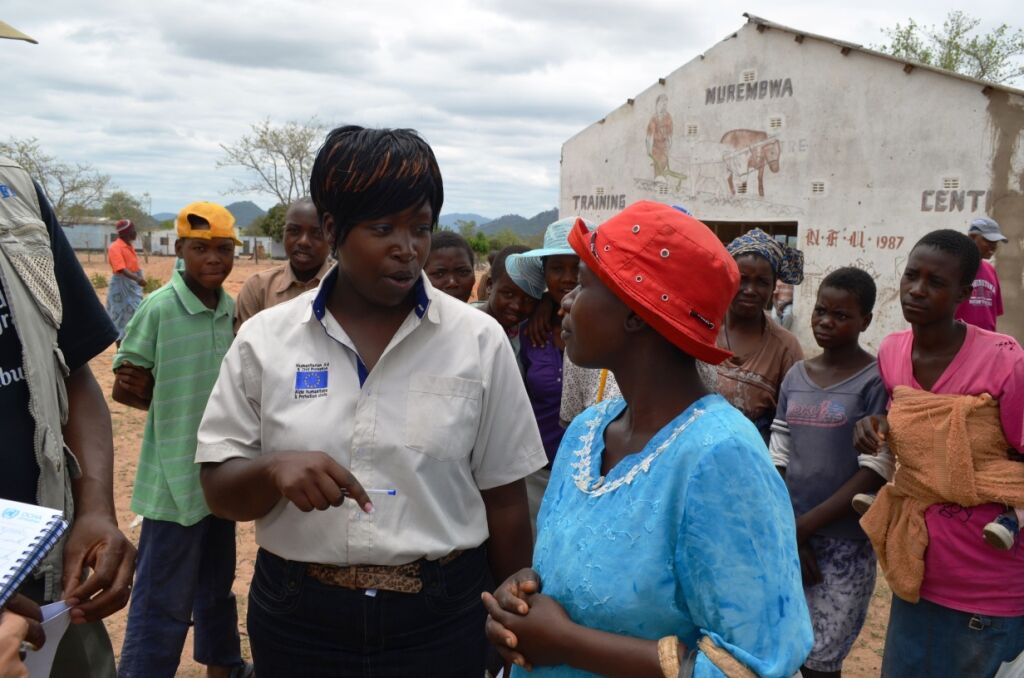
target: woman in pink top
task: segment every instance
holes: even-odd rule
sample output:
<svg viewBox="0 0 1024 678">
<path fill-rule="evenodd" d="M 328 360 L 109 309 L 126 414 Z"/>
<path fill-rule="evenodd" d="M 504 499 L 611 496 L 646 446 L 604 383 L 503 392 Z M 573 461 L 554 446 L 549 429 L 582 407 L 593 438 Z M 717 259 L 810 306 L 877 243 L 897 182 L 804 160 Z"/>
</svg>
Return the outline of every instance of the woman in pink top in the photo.
<svg viewBox="0 0 1024 678">
<path fill-rule="evenodd" d="M 1017 538 L 1009 550 L 998 550 L 988 545 L 982 535 L 987 525 L 1002 514 L 1006 507 L 996 504 L 966 507 L 950 504 L 930 505 L 925 516 L 929 537 L 919 603 L 910 603 L 893 597 L 882 669 L 883 677 L 993 676 L 1003 662 L 1010 662 L 1024 651 L 1024 552 Z M 902 385 L 939 394 L 977 395 L 986 392 L 999 401 L 1003 433 L 1016 451 L 1024 453 L 1024 352 L 1015 339 L 959 322 L 954 317 L 957 306 L 969 296 L 980 258 L 977 248 L 966 235 L 950 230 L 930 232 L 912 250 L 900 283 L 902 313 L 913 329 L 892 334 L 883 341 L 878 354 L 879 367 L 887 390 Z M 860 452 L 877 453 L 889 428 L 884 415 L 863 419 L 857 426 L 855 444 Z"/>
</svg>

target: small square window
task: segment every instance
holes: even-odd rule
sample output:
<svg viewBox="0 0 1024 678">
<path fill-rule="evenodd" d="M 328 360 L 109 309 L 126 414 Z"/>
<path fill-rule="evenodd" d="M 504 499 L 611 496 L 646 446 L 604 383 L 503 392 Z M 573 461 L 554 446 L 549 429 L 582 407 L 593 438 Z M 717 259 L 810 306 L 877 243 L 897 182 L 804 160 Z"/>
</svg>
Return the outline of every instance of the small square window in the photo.
<svg viewBox="0 0 1024 678">
<path fill-rule="evenodd" d="M 595 188 L 595 194 L 596 196 L 600 196 L 604 195 L 604 188 L 602 187 L 599 187 Z"/>
<path fill-rule="evenodd" d="M 662 183 L 658 185 L 658 191 L 657 191 L 659 195 L 667 195 L 668 193 L 668 187 L 666 184 Z"/>
<path fill-rule="evenodd" d="M 811 183 L 811 194 L 825 194 L 825 182 L 821 181 L 815 181 Z"/>
<path fill-rule="evenodd" d="M 960 181 L 958 177 L 944 177 L 942 181 L 942 185 L 944 190 L 960 190 Z"/>
<path fill-rule="evenodd" d="M 783 118 L 780 116 L 774 116 L 769 118 L 769 123 L 768 125 L 770 129 L 775 130 L 781 129 L 783 126 Z"/>
<path fill-rule="evenodd" d="M 753 69 L 748 69 L 741 72 L 741 82 L 746 83 L 754 82 L 757 80 L 756 71 Z"/>
<path fill-rule="evenodd" d="M 696 137 L 698 134 L 698 129 L 699 129 L 697 124 L 688 124 L 686 127 L 686 137 Z"/>
</svg>

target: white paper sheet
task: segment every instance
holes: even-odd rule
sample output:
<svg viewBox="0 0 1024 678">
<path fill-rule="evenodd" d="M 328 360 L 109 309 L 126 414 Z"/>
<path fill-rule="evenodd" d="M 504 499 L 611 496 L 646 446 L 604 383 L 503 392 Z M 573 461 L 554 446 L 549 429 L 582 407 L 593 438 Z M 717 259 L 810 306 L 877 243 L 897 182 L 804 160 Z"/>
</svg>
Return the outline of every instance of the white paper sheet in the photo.
<svg viewBox="0 0 1024 678">
<path fill-rule="evenodd" d="M 49 678 L 56 651 L 60 642 L 70 623 L 70 609 L 62 600 L 42 607 L 43 621 L 42 625 L 46 635 L 46 641 L 43 647 L 36 651 L 29 651 L 24 662 L 29 671 L 30 678 Z"/>
</svg>

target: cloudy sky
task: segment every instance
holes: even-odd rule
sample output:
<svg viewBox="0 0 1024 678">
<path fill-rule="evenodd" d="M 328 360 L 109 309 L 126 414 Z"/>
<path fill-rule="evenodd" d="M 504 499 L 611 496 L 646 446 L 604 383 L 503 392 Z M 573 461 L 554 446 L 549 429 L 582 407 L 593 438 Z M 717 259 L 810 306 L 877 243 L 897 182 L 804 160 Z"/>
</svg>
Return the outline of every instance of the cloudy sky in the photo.
<svg viewBox="0 0 1024 678">
<path fill-rule="evenodd" d="M 263 195 L 227 194 L 237 173 L 216 167 L 221 147 L 247 132 L 249 124 L 269 116 L 273 121 L 319 119 L 325 123 L 415 127 L 437 152 L 446 184 L 445 212 L 474 212 L 493 217 L 512 212 L 530 216 L 557 203 L 560 145 L 569 137 L 741 27 L 745 11 L 804 30 L 869 45 L 882 41 L 881 28 L 912 18 L 923 24 L 940 24 L 946 13 L 964 4 L 945 0 L 778 1 L 608 0 L 377 0 L 373 2 L 293 0 L 272 1 L 5 0 L 0 6 L 0 18 L 34 37 L 40 44 L 0 41 L 4 83 L 0 137 L 37 137 L 45 151 L 67 161 L 88 162 L 112 176 L 117 186 L 136 194 L 150 193 L 154 212 L 174 212 L 190 200 L 252 200 L 266 208 L 274 201 Z M 1021 25 L 1020 0 L 987 0 L 970 5 L 986 28 L 1004 22 Z"/>
</svg>

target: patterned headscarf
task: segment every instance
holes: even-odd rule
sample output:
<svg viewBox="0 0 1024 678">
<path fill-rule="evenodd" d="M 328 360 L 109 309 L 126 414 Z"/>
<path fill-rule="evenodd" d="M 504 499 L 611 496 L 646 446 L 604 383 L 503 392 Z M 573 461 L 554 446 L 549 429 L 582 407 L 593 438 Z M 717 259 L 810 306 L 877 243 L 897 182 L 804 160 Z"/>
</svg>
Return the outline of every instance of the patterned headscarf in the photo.
<svg viewBox="0 0 1024 678">
<path fill-rule="evenodd" d="M 803 280 L 803 253 L 799 250 L 785 246 L 780 243 L 759 228 L 755 228 L 735 239 L 727 246 L 727 251 L 735 258 L 748 254 L 753 254 L 761 256 L 769 262 L 776 277 L 783 282 L 794 285 L 799 285 Z"/>
</svg>

